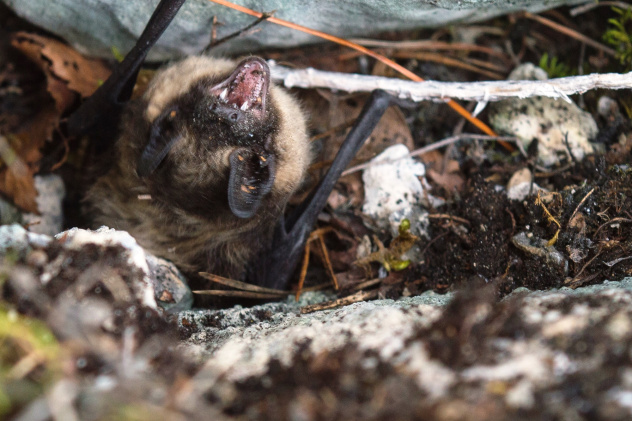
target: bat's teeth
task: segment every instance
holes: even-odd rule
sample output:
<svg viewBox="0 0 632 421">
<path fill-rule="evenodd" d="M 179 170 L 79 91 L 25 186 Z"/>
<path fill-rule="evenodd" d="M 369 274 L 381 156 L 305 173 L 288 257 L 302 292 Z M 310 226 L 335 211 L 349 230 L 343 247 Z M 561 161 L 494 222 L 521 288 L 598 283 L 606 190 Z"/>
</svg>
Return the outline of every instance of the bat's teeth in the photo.
<svg viewBox="0 0 632 421">
<path fill-rule="evenodd" d="M 246 102 L 248 101 L 244 102 L 240 108 L 242 111 L 246 111 L 248 108 L 248 102 Z"/>
<path fill-rule="evenodd" d="M 226 100 L 226 99 L 228 92 L 228 88 L 226 88 L 221 92 L 220 97 L 222 100 Z"/>
</svg>

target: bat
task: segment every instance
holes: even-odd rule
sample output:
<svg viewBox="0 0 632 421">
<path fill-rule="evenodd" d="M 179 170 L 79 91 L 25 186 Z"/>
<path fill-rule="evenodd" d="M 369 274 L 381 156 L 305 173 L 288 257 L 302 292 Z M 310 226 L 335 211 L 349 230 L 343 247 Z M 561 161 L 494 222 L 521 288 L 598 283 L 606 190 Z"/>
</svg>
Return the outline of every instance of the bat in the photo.
<svg viewBox="0 0 632 421">
<path fill-rule="evenodd" d="M 302 255 L 305 243 L 337 180 L 389 106 L 400 101 L 383 91 L 374 91 L 348 135 L 326 174 L 309 196 L 291 213 L 285 215 L 288 198 L 301 186 L 311 159 L 305 116 L 296 100 L 281 88 L 271 83 L 269 69 L 265 61 L 257 57 L 249 57 L 239 62 L 200 56 L 189 57 L 158 72 L 141 98 L 129 100 L 140 67 L 148 51 L 173 19 L 185 0 L 161 0 L 136 44 L 107 80 L 68 120 L 68 130 L 73 135 L 88 135 L 105 147 L 114 143 L 114 156 L 110 169 L 87 191 L 84 207 L 96 226 L 104 225 L 128 231 L 148 251 L 172 261 L 188 275 L 203 271 L 272 288 L 284 289 Z"/>
</svg>

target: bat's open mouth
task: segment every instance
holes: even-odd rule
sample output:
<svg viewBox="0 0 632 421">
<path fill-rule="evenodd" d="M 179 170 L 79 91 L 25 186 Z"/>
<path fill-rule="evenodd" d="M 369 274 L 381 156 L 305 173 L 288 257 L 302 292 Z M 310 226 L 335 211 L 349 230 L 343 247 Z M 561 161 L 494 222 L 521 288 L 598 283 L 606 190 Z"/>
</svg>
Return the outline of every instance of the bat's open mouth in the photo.
<svg viewBox="0 0 632 421">
<path fill-rule="evenodd" d="M 221 103 L 243 112 L 251 112 L 260 118 L 264 117 L 266 101 L 268 93 L 270 74 L 269 68 L 265 61 L 257 57 L 252 57 L 244 60 L 240 63 L 227 79 L 211 88 L 211 93 L 219 99 Z"/>
</svg>

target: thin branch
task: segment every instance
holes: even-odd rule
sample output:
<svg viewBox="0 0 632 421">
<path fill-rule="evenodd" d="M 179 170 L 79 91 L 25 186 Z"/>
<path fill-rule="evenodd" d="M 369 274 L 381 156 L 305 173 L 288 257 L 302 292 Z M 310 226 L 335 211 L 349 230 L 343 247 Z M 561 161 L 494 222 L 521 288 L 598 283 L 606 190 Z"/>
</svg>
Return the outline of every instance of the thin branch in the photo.
<svg viewBox="0 0 632 421">
<path fill-rule="evenodd" d="M 305 306 L 300 309 L 301 314 L 305 314 L 310 313 L 317 311 L 330 309 L 339 307 L 347 305 L 354 303 L 368 300 L 374 298 L 378 295 L 378 290 L 373 290 L 371 291 L 359 291 L 359 292 L 349 296 L 331 301 L 310 305 Z"/>
<path fill-rule="evenodd" d="M 342 173 L 342 177 L 370 167 L 379 165 L 390 164 L 406 158 L 419 156 L 459 141 L 464 140 L 502 141 L 506 141 L 519 143 L 517 138 L 509 136 L 490 136 L 466 133 L 447 138 L 433 143 L 424 147 L 415 150 L 406 155 L 396 159 L 383 160 L 375 162 L 373 161 L 369 161 L 349 168 Z"/>
<path fill-rule="evenodd" d="M 350 39 L 350 41 L 366 47 L 377 48 L 386 48 L 398 50 L 437 50 L 460 51 L 472 51 L 486 54 L 500 58 L 505 61 L 510 62 L 509 57 L 505 53 L 493 49 L 489 47 L 466 43 L 451 43 L 433 40 L 414 40 L 392 41 L 388 41 L 376 39 Z"/>
<path fill-rule="evenodd" d="M 194 290 L 192 294 L 203 295 L 217 296 L 232 297 L 247 298 L 260 299 L 275 299 L 284 296 L 279 294 L 266 293 L 262 293 L 246 291 L 230 290 Z"/>
<path fill-rule="evenodd" d="M 421 83 L 393 78 L 322 71 L 311 68 L 303 69 L 291 69 L 277 64 L 271 59 L 269 63 L 273 80 L 282 83 L 289 88 L 323 88 L 351 92 L 370 92 L 376 89 L 381 89 L 401 98 L 407 98 L 414 101 L 433 100 L 445 101 L 448 97 L 472 101 L 497 101 L 509 98 L 526 98 L 536 96 L 560 98 L 570 102 L 569 95 L 580 94 L 593 89 L 632 89 L 632 72 L 623 74 L 609 73 L 559 78 L 542 81 L 519 80 L 469 82 L 449 82 L 427 81 Z"/>
<path fill-rule="evenodd" d="M 621 1 L 600 1 L 599 3 L 595 2 L 591 2 L 574 8 L 570 10 L 570 15 L 574 17 L 587 12 L 595 8 L 599 7 L 608 6 L 612 6 L 617 7 L 623 9 L 631 9 L 632 5 Z"/>
<path fill-rule="evenodd" d="M 203 272 L 197 273 L 202 277 L 213 282 L 226 286 L 241 290 L 260 293 L 282 295 L 287 295 L 291 293 L 290 291 L 286 291 L 275 289 L 267 288 L 255 285 L 240 281 L 233 280 L 209 273 Z"/>
<path fill-rule="evenodd" d="M 573 219 L 578 212 L 580 208 L 586 201 L 594 192 L 596 188 L 592 188 L 584 197 L 577 206 L 568 221 L 567 226 L 571 223 Z"/>
<path fill-rule="evenodd" d="M 536 21 L 561 33 L 586 44 L 610 56 L 615 57 L 616 55 L 616 51 L 578 32 L 544 17 L 527 12 L 522 12 L 520 15 L 532 20 Z"/>
</svg>

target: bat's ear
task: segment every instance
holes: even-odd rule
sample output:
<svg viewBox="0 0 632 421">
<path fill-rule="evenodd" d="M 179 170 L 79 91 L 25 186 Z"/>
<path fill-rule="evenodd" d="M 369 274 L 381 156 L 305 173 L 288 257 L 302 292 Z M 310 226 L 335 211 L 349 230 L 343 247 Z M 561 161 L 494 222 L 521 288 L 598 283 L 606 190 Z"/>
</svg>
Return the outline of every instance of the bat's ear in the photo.
<svg viewBox="0 0 632 421">
<path fill-rule="evenodd" d="M 150 130 L 149 141 L 143 150 L 139 159 L 137 167 L 137 173 L 141 178 L 149 175 L 153 173 L 166 156 L 176 142 L 182 135 L 182 131 L 180 127 L 178 115 L 179 111 L 178 107 L 174 106 L 166 110 L 155 119 L 151 126 Z"/>
<path fill-rule="evenodd" d="M 232 152 L 229 159 L 230 163 L 230 172 L 228 188 L 228 201 L 230 209 L 234 215 L 240 218 L 249 218 L 253 216 L 258 209 L 262 200 L 271 189 L 274 182 L 275 174 L 275 159 L 274 155 L 266 152 L 262 153 L 258 153 L 248 148 L 239 148 Z"/>
</svg>

